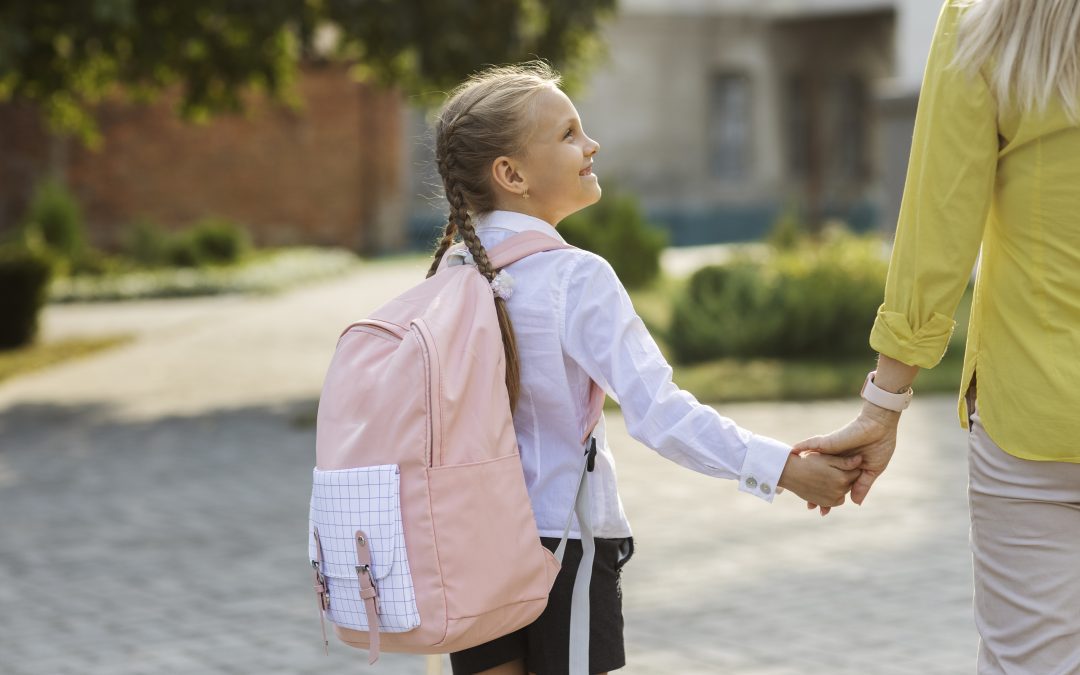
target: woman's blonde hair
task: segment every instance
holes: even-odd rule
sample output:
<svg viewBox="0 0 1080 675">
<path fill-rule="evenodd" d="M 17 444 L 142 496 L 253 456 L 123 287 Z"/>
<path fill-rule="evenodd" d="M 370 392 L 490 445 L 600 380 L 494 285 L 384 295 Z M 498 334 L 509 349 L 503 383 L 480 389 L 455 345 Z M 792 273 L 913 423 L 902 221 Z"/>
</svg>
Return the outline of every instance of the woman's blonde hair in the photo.
<svg viewBox="0 0 1080 675">
<path fill-rule="evenodd" d="M 445 253 L 459 235 L 469 250 L 480 272 L 490 281 L 499 271 L 493 268 L 475 230 L 474 218 L 495 209 L 495 188 L 491 179 L 492 161 L 501 156 L 514 156 L 524 151 L 533 127 L 532 103 L 537 93 L 560 84 L 561 77 L 545 63 L 536 61 L 522 64 L 489 68 L 473 75 L 453 91 L 437 116 L 435 127 L 435 152 L 437 167 L 450 208 L 447 222 L 427 276 L 434 276 Z M 496 296 L 495 304 L 501 330 L 506 360 L 506 381 L 512 409 L 516 406 L 520 388 L 520 375 L 516 344 L 505 301 Z"/>
<path fill-rule="evenodd" d="M 1080 3 L 1076 0 L 955 0 L 958 5 L 968 7 L 960 22 L 957 49 L 954 64 L 970 72 L 977 72 L 985 66 L 991 88 L 999 103 L 1026 112 L 1044 112 L 1053 98 L 1060 100 L 1071 120 L 1080 124 Z"/>
</svg>

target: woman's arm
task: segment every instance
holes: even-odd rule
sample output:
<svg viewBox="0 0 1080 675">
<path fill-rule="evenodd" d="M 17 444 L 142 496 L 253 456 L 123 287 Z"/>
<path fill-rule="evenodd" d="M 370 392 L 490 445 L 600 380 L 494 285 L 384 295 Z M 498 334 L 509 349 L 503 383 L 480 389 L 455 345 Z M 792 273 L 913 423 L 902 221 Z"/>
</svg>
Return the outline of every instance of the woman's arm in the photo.
<svg viewBox="0 0 1080 675">
<path fill-rule="evenodd" d="M 870 338 L 870 345 L 881 354 L 875 378 L 876 387 L 897 394 L 911 386 L 920 368 L 934 367 L 944 354 L 955 325 L 953 317 L 976 261 L 990 209 L 996 177 L 999 146 L 996 102 L 982 73 L 968 74 L 952 67 L 962 7 L 946 1 L 937 24 L 920 95 L 909 165 L 884 296 Z M 852 488 L 852 500 L 861 505 L 874 481 L 886 468 L 894 452 L 899 413 L 865 402 L 858 416 L 850 424 L 828 435 L 808 439 L 796 445 L 794 450 L 863 455 L 862 475 Z"/>
</svg>

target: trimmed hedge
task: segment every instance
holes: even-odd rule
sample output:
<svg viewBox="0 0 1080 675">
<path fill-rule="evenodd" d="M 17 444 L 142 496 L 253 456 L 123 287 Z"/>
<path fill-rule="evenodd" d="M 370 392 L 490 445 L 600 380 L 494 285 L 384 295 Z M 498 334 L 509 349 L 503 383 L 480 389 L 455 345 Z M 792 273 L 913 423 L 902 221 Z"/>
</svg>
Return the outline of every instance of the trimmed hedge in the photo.
<svg viewBox="0 0 1080 675">
<path fill-rule="evenodd" d="M 51 264 L 47 258 L 24 247 L 9 244 L 0 247 L 0 288 L 4 289 L 0 296 L 0 349 L 11 349 L 30 343 L 37 333 L 40 310 L 45 303 L 48 284 L 51 274 Z"/>
<path fill-rule="evenodd" d="M 721 358 L 773 357 L 802 358 L 872 355 L 867 339 L 882 298 L 887 267 L 879 240 L 842 235 L 822 244 L 804 244 L 786 251 L 777 251 L 766 263 L 742 259 L 727 265 L 704 267 L 691 277 L 683 293 L 675 301 L 669 339 L 675 358 L 683 364 Z"/>
<path fill-rule="evenodd" d="M 660 256 L 667 244 L 667 234 L 647 222 L 636 198 L 626 193 L 619 193 L 609 189 L 603 198 L 596 204 L 563 220 L 559 225 L 558 230 L 568 243 L 595 253 L 606 259 L 612 266 L 620 280 L 628 288 L 639 288 L 654 280 L 660 273 Z"/>
</svg>

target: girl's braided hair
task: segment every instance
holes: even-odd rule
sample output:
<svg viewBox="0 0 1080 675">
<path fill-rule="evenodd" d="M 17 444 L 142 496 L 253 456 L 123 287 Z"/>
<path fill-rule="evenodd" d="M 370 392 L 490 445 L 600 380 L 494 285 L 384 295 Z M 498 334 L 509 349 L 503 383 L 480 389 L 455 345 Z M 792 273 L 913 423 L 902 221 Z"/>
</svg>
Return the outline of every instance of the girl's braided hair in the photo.
<svg viewBox="0 0 1080 675">
<path fill-rule="evenodd" d="M 560 84 L 560 76 L 542 61 L 523 64 L 489 68 L 474 75 L 454 90 L 438 115 L 435 127 L 437 167 L 450 208 L 447 224 L 435 251 L 428 277 L 435 274 L 444 255 L 458 235 L 464 241 L 480 272 L 490 281 L 497 275 L 475 230 L 474 217 L 495 210 L 495 188 L 491 180 L 491 165 L 497 157 L 520 155 L 528 142 L 533 121 L 532 104 L 535 94 Z M 495 305 L 503 340 L 506 364 L 506 381 L 511 407 L 515 409 L 520 390 L 520 375 L 516 344 L 505 301 L 495 296 Z"/>
</svg>

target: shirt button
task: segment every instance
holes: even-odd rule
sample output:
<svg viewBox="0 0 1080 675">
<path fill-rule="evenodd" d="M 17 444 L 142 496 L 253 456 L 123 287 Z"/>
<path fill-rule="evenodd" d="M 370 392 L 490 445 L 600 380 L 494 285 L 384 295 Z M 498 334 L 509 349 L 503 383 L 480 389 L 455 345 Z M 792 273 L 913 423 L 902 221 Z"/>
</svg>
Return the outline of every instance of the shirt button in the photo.
<svg viewBox="0 0 1080 675">
<path fill-rule="evenodd" d="M 772 490 L 770 486 L 766 483 L 762 483 L 759 489 L 765 494 L 770 494 Z"/>
<path fill-rule="evenodd" d="M 745 482 L 745 484 L 747 487 L 752 489 L 758 486 L 758 481 L 753 477 L 748 477 Z"/>
</svg>

